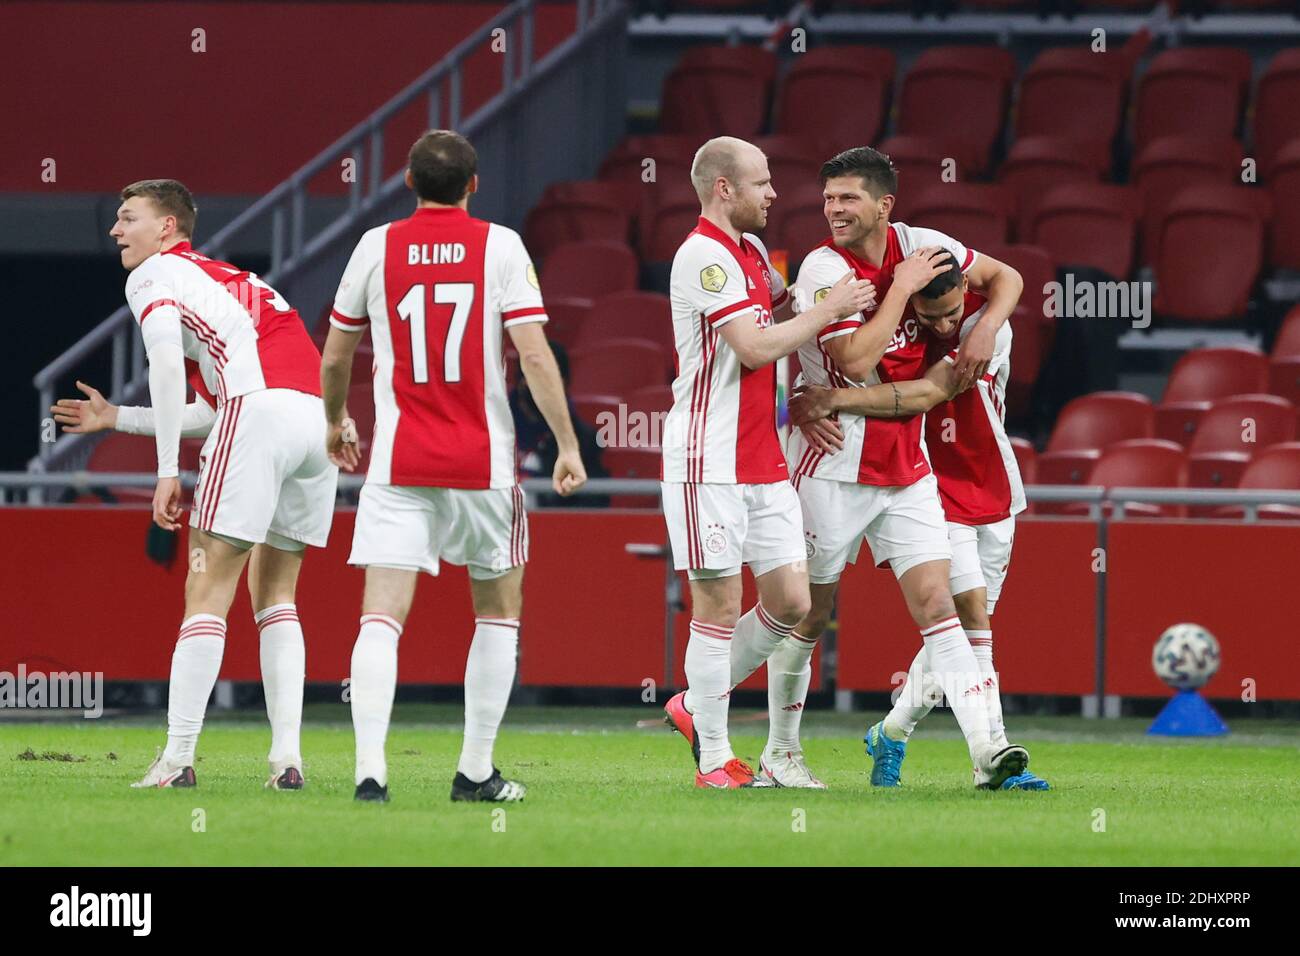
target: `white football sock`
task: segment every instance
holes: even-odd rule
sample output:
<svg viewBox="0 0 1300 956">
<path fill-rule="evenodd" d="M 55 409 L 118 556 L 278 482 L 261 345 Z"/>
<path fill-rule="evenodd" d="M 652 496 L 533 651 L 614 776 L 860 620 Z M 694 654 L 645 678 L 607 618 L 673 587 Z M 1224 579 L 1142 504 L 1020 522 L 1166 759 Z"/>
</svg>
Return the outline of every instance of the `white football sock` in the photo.
<svg viewBox="0 0 1300 956">
<path fill-rule="evenodd" d="M 295 605 L 291 603 L 271 605 L 254 615 L 259 629 L 260 661 L 268 717 L 271 725 L 272 737 L 268 760 L 276 771 L 292 766 L 302 769 L 300 739 L 305 673 L 305 641 Z"/>
<path fill-rule="evenodd" d="M 926 648 L 930 674 L 942 690 L 966 739 L 971 756 L 976 766 L 983 766 L 981 758 L 986 756 L 990 746 L 989 719 L 984 699 L 981 673 L 969 641 L 957 618 L 953 617 L 923 630 L 921 634 Z"/>
<path fill-rule="evenodd" d="M 816 639 L 807 639 L 793 631 L 777 648 L 768 659 L 769 736 L 765 751 L 767 755 L 801 751 L 799 736 L 801 719 L 811 678 L 811 658 L 817 645 Z"/>
<path fill-rule="evenodd" d="M 916 726 L 940 700 L 942 692 L 928 671 L 928 655 L 924 644 L 912 662 L 905 682 L 891 710 L 884 720 L 883 731 L 891 740 L 906 741 L 914 731 Z"/>
<path fill-rule="evenodd" d="M 706 774 L 721 767 L 735 757 L 729 742 L 727 719 L 729 707 L 731 635 L 734 629 L 691 620 L 690 635 L 685 657 L 685 675 L 689 686 L 688 701 L 701 751 L 699 770 Z"/>
<path fill-rule="evenodd" d="M 163 756 L 171 765 L 179 767 L 191 766 L 207 705 L 218 677 L 224 651 L 226 623 L 221 617 L 209 614 L 195 614 L 182 621 L 173 655 L 169 686 L 168 709 L 168 740 Z"/>
<path fill-rule="evenodd" d="M 359 785 L 365 778 L 373 778 L 381 787 L 387 784 L 385 744 L 396 689 L 398 645 L 403 626 L 386 614 L 362 614 L 359 633 L 351 656 L 351 709 L 356 741 L 356 761 L 355 782 Z"/>
<path fill-rule="evenodd" d="M 793 630 L 797 622 L 786 624 L 775 619 L 758 603 L 740 618 L 735 628 L 730 651 L 731 673 L 731 687 L 737 686 L 754 673 L 762 665 Z"/>
<path fill-rule="evenodd" d="M 993 662 L 993 639 L 991 630 L 968 630 L 967 634 L 984 680 L 984 693 L 990 728 L 990 736 L 994 746 L 1000 749 L 1009 745 L 1006 735 L 1001 703 L 999 681 Z"/>
<path fill-rule="evenodd" d="M 519 625 L 519 619 L 476 618 L 474 635 L 468 657 L 464 681 L 465 709 L 465 726 L 463 746 L 457 770 L 473 782 L 480 783 L 492 776 L 494 742 L 509 699 L 516 671 Z"/>
</svg>

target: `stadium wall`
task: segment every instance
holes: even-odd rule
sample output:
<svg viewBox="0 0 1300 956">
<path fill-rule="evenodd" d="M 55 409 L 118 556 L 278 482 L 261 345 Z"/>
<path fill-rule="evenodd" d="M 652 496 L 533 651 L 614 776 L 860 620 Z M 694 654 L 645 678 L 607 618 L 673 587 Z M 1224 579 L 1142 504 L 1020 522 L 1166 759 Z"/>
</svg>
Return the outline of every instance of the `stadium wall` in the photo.
<svg viewBox="0 0 1300 956">
<path fill-rule="evenodd" d="M 1294 658 L 1294 626 L 1285 600 L 1294 529 L 1277 525 L 1152 521 L 1111 522 L 1106 557 L 1106 694 L 1162 697 L 1169 693 L 1151 672 L 1150 655 L 1155 638 L 1171 624 L 1191 619 L 1209 628 L 1223 644 L 1223 664 L 1208 693 L 1223 698 L 1240 698 L 1244 679 L 1252 679 L 1260 700 L 1300 700 L 1300 672 L 1280 665 Z M 0 578 L 6 582 L 6 624 L 0 636 L 0 669 L 103 671 L 106 681 L 165 680 L 180 615 L 186 564 L 184 550 L 165 568 L 144 554 L 150 520 L 137 507 L 0 508 L 0 536 L 23 547 L 6 549 L 0 560 Z M 524 686 L 640 687 L 647 677 L 662 686 L 680 681 L 689 614 L 674 615 L 675 674 L 664 675 L 665 575 L 662 564 L 626 553 L 629 542 L 664 543 L 663 519 L 656 512 L 564 512 L 533 513 L 519 677 Z M 1094 692 L 1097 623 L 1096 526 L 1087 520 L 1029 518 L 1019 524 L 1011 573 L 997 612 L 998 662 L 1005 686 L 1016 693 L 1085 696 Z M 838 647 L 838 690 L 888 691 L 916 653 L 917 634 L 890 573 L 860 565 L 849 570 L 841 590 Z M 340 510 L 325 553 L 312 552 L 301 576 L 299 609 L 308 640 L 307 680 L 333 684 L 346 678 L 363 585 L 363 573 L 346 565 L 355 511 Z M 464 569 L 447 566 L 439 578 L 423 578 L 402 644 L 399 679 L 406 684 L 459 684 L 473 626 Z M 257 638 L 245 592 L 232 607 L 223 678 L 236 681 L 260 681 Z"/>
</svg>

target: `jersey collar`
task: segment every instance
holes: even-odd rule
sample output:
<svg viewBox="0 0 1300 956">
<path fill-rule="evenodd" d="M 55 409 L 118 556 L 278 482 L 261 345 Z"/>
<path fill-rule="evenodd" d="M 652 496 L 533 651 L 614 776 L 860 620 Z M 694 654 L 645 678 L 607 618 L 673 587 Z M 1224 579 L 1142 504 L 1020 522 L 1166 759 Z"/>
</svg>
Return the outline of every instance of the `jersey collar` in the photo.
<svg viewBox="0 0 1300 956">
<path fill-rule="evenodd" d="M 413 214 L 413 218 L 418 217 L 436 219 L 449 219 L 468 218 L 467 210 L 457 207 L 418 207 Z"/>
<path fill-rule="evenodd" d="M 704 216 L 699 216 L 696 231 L 718 241 L 739 257 L 747 252 L 743 245 L 739 244 L 715 224 Z M 742 235 L 741 244 L 744 240 Z"/>
</svg>

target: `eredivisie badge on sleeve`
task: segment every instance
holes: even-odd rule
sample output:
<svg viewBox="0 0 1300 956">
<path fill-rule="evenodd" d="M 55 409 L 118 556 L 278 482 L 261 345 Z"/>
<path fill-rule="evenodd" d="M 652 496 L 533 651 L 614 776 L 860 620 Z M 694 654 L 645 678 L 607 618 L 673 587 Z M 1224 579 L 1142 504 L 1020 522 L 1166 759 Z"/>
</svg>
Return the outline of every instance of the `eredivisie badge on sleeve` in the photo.
<svg viewBox="0 0 1300 956">
<path fill-rule="evenodd" d="M 726 286 L 727 278 L 725 271 L 718 264 L 711 264 L 701 271 L 700 276 L 701 286 L 707 291 L 718 293 Z"/>
</svg>

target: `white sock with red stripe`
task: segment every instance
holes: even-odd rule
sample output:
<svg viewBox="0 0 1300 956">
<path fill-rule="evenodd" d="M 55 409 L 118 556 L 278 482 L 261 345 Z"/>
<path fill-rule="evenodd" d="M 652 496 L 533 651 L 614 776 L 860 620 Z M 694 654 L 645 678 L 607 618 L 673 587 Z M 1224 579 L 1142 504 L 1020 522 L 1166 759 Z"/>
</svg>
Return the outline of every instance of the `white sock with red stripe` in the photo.
<svg viewBox="0 0 1300 956">
<path fill-rule="evenodd" d="M 504 715 L 515 677 L 518 645 L 519 620 L 514 618 L 476 618 L 474 635 L 468 657 L 464 679 L 465 711 L 464 742 L 456 770 L 474 782 L 481 783 L 491 776 L 493 768 L 493 747 L 500 723 Z"/>
<path fill-rule="evenodd" d="M 305 676 L 305 643 L 295 604 L 290 603 L 271 605 L 254 615 L 259 631 L 260 661 L 267 712 L 271 727 L 272 737 L 268 760 L 276 771 L 292 766 L 302 769 L 300 737 Z"/>
<path fill-rule="evenodd" d="M 957 618 L 953 617 L 921 631 L 928 658 L 928 672 L 942 690 L 966 739 L 972 758 L 978 767 L 981 763 L 980 758 L 990 745 L 989 720 L 983 692 L 980 670 L 969 641 Z"/>
<path fill-rule="evenodd" d="M 891 710 L 885 719 L 883 729 L 888 738 L 898 741 L 906 741 L 914 731 L 917 725 L 941 699 L 942 691 L 928 671 L 928 654 L 924 644 L 912 662 L 907 677 Z"/>
<path fill-rule="evenodd" d="M 799 733 L 802 715 L 811 678 L 811 658 L 817 645 L 816 639 L 808 639 L 792 631 L 768 659 L 769 737 L 764 753 L 770 755 L 801 751 Z"/>
<path fill-rule="evenodd" d="M 207 705 L 218 677 L 224 651 L 226 624 L 224 619 L 212 614 L 195 614 L 182 621 L 173 655 L 169 686 L 168 709 L 168 741 L 163 756 L 174 767 L 192 766 L 198 738 L 202 728 Z"/>
<path fill-rule="evenodd" d="M 685 703 L 692 716 L 701 751 L 699 770 L 706 774 L 721 767 L 734 758 L 729 740 L 727 723 L 731 682 L 731 652 L 732 628 L 691 620 L 690 635 L 685 656 L 685 674 L 689 687 Z"/>
<path fill-rule="evenodd" d="M 758 603 L 739 619 L 733 634 L 730 653 L 732 687 L 739 685 L 756 671 L 765 662 L 792 631 L 797 622 L 786 624 L 777 620 Z"/>
<path fill-rule="evenodd" d="M 998 676 L 993 663 L 993 639 L 991 630 L 970 630 L 966 632 L 981 673 L 984 677 L 984 693 L 990 728 L 990 737 L 996 747 L 1001 748 L 1008 746 L 1003 717 Z"/>
<path fill-rule="evenodd" d="M 385 744 L 395 694 L 397 671 L 397 648 L 403 626 L 387 614 L 371 613 L 361 615 L 359 632 L 351 657 L 351 709 L 356 741 L 356 762 L 355 783 L 360 784 L 365 778 L 373 778 L 381 787 L 387 784 Z"/>
</svg>

